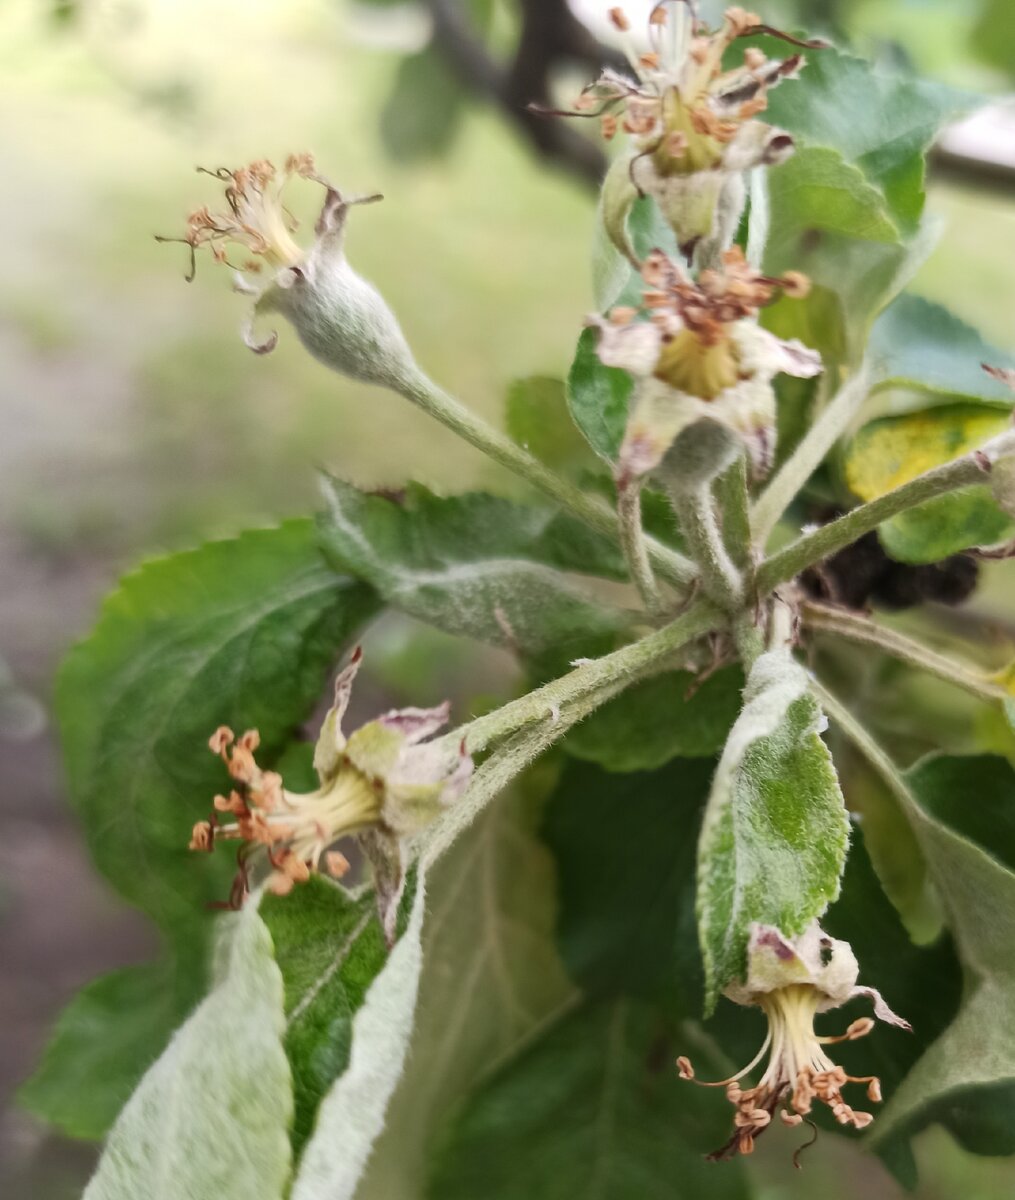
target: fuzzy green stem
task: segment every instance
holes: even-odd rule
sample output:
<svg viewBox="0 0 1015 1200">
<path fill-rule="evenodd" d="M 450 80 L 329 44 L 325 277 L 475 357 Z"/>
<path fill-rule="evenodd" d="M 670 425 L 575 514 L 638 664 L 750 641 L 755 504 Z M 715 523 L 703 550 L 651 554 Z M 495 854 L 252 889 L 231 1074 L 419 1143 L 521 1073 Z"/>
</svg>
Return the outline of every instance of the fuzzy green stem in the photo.
<svg viewBox="0 0 1015 1200">
<path fill-rule="evenodd" d="M 570 706 L 616 684 L 625 685 L 658 672 L 675 652 L 725 624 L 722 613 L 708 601 L 699 600 L 671 623 L 639 640 L 600 658 L 583 664 L 567 674 L 455 730 L 446 740 L 457 742 L 463 739 L 468 752 L 476 753 L 534 723 L 547 721 L 552 725 L 564 718 Z"/>
<path fill-rule="evenodd" d="M 831 556 L 893 517 L 935 497 L 972 485 L 984 483 L 992 461 L 999 455 L 1002 444 L 1009 445 L 1013 435 L 1005 434 L 983 448 L 923 474 L 888 493 L 801 537 L 766 560 L 758 571 L 759 592 L 763 595 L 781 583 L 796 577 L 804 569 Z"/>
<path fill-rule="evenodd" d="M 617 501 L 621 545 L 632 578 L 647 612 L 654 617 L 660 615 L 663 610 L 662 597 L 650 563 L 642 521 L 641 496 L 641 483 L 635 479 L 618 484 Z"/>
<path fill-rule="evenodd" d="M 722 516 L 724 540 L 731 557 L 739 568 L 750 575 L 753 565 L 753 553 L 749 506 L 746 455 L 740 454 L 731 467 L 717 477 L 715 485 L 715 498 Z M 747 591 L 751 590 L 748 582 Z"/>
<path fill-rule="evenodd" d="M 495 461 L 523 478 L 596 530 L 619 540 L 620 530 L 617 515 L 607 505 L 559 477 L 500 431 L 487 423 L 419 372 L 400 382 L 399 391 L 407 399 Z M 651 538 L 646 538 L 647 555 L 655 571 L 682 589 L 694 579 L 696 572 L 692 562 Z"/>
<path fill-rule="evenodd" d="M 705 485 L 688 488 L 671 488 L 670 494 L 687 545 L 700 569 L 703 590 L 706 596 L 728 613 L 737 612 L 744 604 L 745 591 L 743 578 L 724 545 L 716 516 L 714 500 L 710 486 Z"/>
<path fill-rule="evenodd" d="M 768 485 L 754 506 L 751 516 L 751 523 L 757 543 L 763 548 L 777 523 L 836 442 L 849 427 L 869 391 L 869 376 L 865 367 L 845 384 L 821 413 L 799 444 Z"/>
<path fill-rule="evenodd" d="M 896 631 L 877 624 L 863 616 L 840 609 L 806 601 L 800 610 L 805 626 L 810 629 L 835 635 L 856 643 L 880 650 L 916 669 L 922 670 L 956 686 L 981 699 L 995 701 L 1011 698 L 1006 690 L 965 664 L 955 661 Z"/>
</svg>

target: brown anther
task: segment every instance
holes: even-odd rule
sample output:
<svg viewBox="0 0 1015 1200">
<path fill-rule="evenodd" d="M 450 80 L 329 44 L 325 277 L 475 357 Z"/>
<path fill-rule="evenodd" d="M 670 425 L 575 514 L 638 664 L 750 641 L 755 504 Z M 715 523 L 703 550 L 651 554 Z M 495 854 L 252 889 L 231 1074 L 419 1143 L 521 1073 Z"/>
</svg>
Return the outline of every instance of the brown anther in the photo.
<svg viewBox="0 0 1015 1200">
<path fill-rule="evenodd" d="M 735 38 L 742 36 L 749 30 L 761 25 L 761 19 L 757 14 L 747 11 L 741 7 L 737 6 L 725 10 L 725 21 L 728 27 L 728 37 Z"/>
<path fill-rule="evenodd" d="M 223 725 L 218 728 L 209 740 L 208 744 L 213 753 L 222 754 L 225 750 L 234 740 L 234 732 L 228 727 Z"/>
<path fill-rule="evenodd" d="M 689 1059 L 685 1056 L 680 1056 L 676 1061 L 680 1078 L 687 1080 L 693 1080 L 695 1077 L 694 1069 Z"/>
<path fill-rule="evenodd" d="M 645 307 L 650 308 L 669 306 L 671 302 L 671 298 L 669 294 L 659 289 L 648 289 L 643 294 L 643 303 Z"/>
<path fill-rule="evenodd" d="M 260 744 L 260 733 L 255 729 L 246 731 L 238 740 L 237 746 L 248 751 L 252 754 L 257 750 Z"/>
<path fill-rule="evenodd" d="M 617 306 L 610 311 L 608 318 L 611 324 L 617 326 L 624 326 L 628 325 L 633 321 L 637 314 L 637 309 L 630 306 Z"/>
<path fill-rule="evenodd" d="M 214 845 L 214 831 L 210 821 L 200 821 L 193 826 L 189 850 L 212 852 Z"/>
<path fill-rule="evenodd" d="M 751 1155 L 754 1151 L 755 1146 L 753 1134 L 748 1133 L 742 1133 L 740 1136 L 738 1146 L 740 1154 L 745 1155 Z"/>
<path fill-rule="evenodd" d="M 791 1113 L 783 1109 L 779 1114 L 783 1124 L 789 1127 L 794 1127 L 798 1126 L 802 1123 L 804 1118 L 798 1113 Z"/>
<path fill-rule="evenodd" d="M 869 1081 L 866 1093 L 870 1101 L 874 1103 L 880 1103 L 882 1100 L 882 1094 L 880 1081 L 876 1076 Z"/>
<path fill-rule="evenodd" d="M 747 68 L 752 71 L 757 71 L 764 67 L 767 63 L 767 58 L 763 51 L 756 47 L 751 47 L 744 51 L 744 61 Z"/>
<path fill-rule="evenodd" d="M 750 1111 L 749 1115 L 756 1127 L 763 1128 L 769 1124 L 771 1120 L 771 1115 L 766 1109 L 756 1108 Z"/>
<path fill-rule="evenodd" d="M 739 118 L 742 122 L 748 120 L 767 110 L 768 106 L 768 100 L 766 95 L 759 95 L 742 104 L 739 110 Z"/>
<path fill-rule="evenodd" d="M 865 1112 L 856 1112 L 851 1114 L 854 1127 L 858 1129 L 862 1129 L 867 1127 L 873 1122 L 874 1118 L 872 1114 Z"/>
<path fill-rule="evenodd" d="M 650 26 L 663 26 L 667 23 L 668 17 L 667 10 L 663 4 L 658 4 L 652 11 L 649 17 L 649 22 Z"/>
<path fill-rule="evenodd" d="M 276 871 L 268 878 L 266 886 L 268 891 L 275 895 L 282 896 L 288 895 L 293 889 L 295 881 L 289 876 L 278 871 Z"/>
<path fill-rule="evenodd" d="M 875 1023 L 873 1019 L 868 1017 L 864 1017 L 853 1021 L 846 1030 L 846 1040 L 855 1040 L 866 1036 L 874 1029 Z"/>
<path fill-rule="evenodd" d="M 618 6 L 610 9 L 608 13 L 608 18 L 616 29 L 621 32 L 628 32 L 630 29 L 630 21 L 623 8 Z"/>
<path fill-rule="evenodd" d="M 600 102 L 597 98 L 587 93 L 582 93 L 575 102 L 573 107 L 576 112 L 583 112 L 588 111 L 596 107 Z"/>
<path fill-rule="evenodd" d="M 608 141 L 613 139 L 616 135 L 618 130 L 618 118 L 612 114 L 604 114 L 601 119 L 601 133 L 604 139 Z"/>
<path fill-rule="evenodd" d="M 649 70 L 653 70 L 658 69 L 660 62 L 660 55 L 654 52 L 646 52 L 639 56 L 639 62 L 641 66 Z"/>
<path fill-rule="evenodd" d="M 784 295 L 794 299 L 802 299 L 807 297 L 811 290 L 811 282 L 808 276 L 798 271 L 786 271 L 782 276 L 780 282 Z"/>
<path fill-rule="evenodd" d="M 350 864 L 347 858 L 341 852 L 335 851 L 330 851 L 325 854 L 325 863 L 327 871 L 333 878 L 340 879 L 344 877 L 350 870 Z"/>
<path fill-rule="evenodd" d="M 700 65 L 704 63 L 708 57 L 710 49 L 710 43 L 708 38 L 698 37 L 692 40 L 688 53 L 691 59 Z"/>
</svg>

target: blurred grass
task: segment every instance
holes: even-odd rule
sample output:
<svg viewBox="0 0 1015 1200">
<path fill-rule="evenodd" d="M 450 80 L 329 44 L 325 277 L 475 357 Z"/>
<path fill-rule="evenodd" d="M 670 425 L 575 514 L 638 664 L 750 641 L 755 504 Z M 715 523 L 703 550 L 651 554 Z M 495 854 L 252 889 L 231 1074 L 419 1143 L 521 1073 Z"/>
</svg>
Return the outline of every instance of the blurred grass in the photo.
<svg viewBox="0 0 1015 1200">
<path fill-rule="evenodd" d="M 445 489 L 516 485 L 400 400 L 336 378 L 311 361 L 285 327 L 275 355 L 255 359 L 237 337 L 246 302 L 231 293 L 228 274 L 205 261 L 188 287 L 185 249 L 156 245 L 151 234 L 175 232 L 189 209 L 214 197 L 215 184 L 192 169 L 312 148 L 324 172 L 344 187 L 385 191 L 386 204 L 355 214 L 348 239 L 352 261 L 390 298 L 423 365 L 444 385 L 496 421 L 507 385 L 514 376 L 565 372 L 581 317 L 590 305 L 587 258 L 594 214 L 587 194 L 563 176 L 536 166 L 494 113 L 472 111 L 448 159 L 406 170 L 382 156 L 377 135 L 380 111 L 398 55 L 370 44 L 342 4 L 314 0 L 152 0 L 91 5 L 79 20 L 53 26 L 47 5 L 17 0 L 0 8 L 0 147 L 6 167 L 0 210 L 4 236 L 5 286 L 0 293 L 0 512 L 0 566 L 8 598 L 0 612 L 0 649 L 19 647 L 19 671 L 41 682 L 69 639 L 90 621 L 92 596 L 137 555 L 307 509 L 316 503 L 315 467 L 323 464 L 363 484 L 397 486 L 410 476 Z M 948 186 L 934 186 L 930 206 L 948 220 L 946 235 L 915 285 L 1013 348 L 1015 209 L 1009 201 Z M 839 1142 L 815 1151 L 802 1177 L 768 1154 L 762 1165 L 766 1200 L 867 1193 L 872 1200 L 898 1194 L 877 1165 Z M 999 1200 L 1012 1194 L 1011 1166 L 962 1156 L 941 1134 L 921 1139 L 922 1200 Z M 59 587 L 40 590 L 37 573 L 22 571 L 26 554 L 31 561 L 100 565 L 83 591 L 65 576 Z M 33 1174 L 23 1194 L 55 1185 Z M 404 664 L 419 674 L 422 664 L 406 646 Z"/>
</svg>

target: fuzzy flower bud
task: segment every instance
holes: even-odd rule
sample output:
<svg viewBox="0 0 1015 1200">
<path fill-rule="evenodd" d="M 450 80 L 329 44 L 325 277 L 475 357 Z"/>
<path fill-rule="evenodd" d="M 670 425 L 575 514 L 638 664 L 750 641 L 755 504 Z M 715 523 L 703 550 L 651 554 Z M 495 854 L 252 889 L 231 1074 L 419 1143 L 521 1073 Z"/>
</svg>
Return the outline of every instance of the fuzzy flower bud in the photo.
<svg viewBox="0 0 1015 1200">
<path fill-rule="evenodd" d="M 768 1020 L 768 1033 L 755 1059 L 730 1078 L 701 1086 L 723 1087 L 735 1110 L 733 1137 L 709 1157 L 718 1161 L 753 1152 L 756 1137 L 769 1126 L 778 1111 L 782 1124 L 794 1127 L 809 1115 L 816 1100 L 828 1106 L 839 1123 L 863 1129 L 874 1120 L 869 1112 L 853 1110 L 841 1092 L 847 1084 L 863 1085 L 867 1099 L 875 1104 L 881 1100 L 881 1084 L 875 1076 L 851 1077 L 828 1057 L 823 1047 L 867 1036 L 876 1023 L 869 1018 L 857 1019 L 839 1036 L 818 1036 L 813 1028 L 815 1015 L 838 1007 L 858 995 L 871 999 L 877 1019 L 909 1031 L 909 1023 L 894 1014 L 875 989 L 857 986 L 859 967 L 849 943 L 826 936 L 815 921 L 798 939 L 790 940 L 774 927 L 755 924 L 751 927 L 746 980 L 726 989 L 726 995 L 739 1004 L 760 1006 Z M 744 1088 L 740 1082 L 768 1055 L 768 1065 L 758 1085 Z M 681 1078 L 697 1081 L 690 1060 L 683 1056 L 676 1061 Z"/>
<path fill-rule="evenodd" d="M 404 878 L 401 841 L 425 827 L 462 792 L 472 772 L 472 762 L 462 749 L 451 753 L 442 745 L 423 741 L 448 722 L 448 704 L 432 709 L 394 710 L 360 727 L 347 738 L 340 728 L 361 658 L 359 650 L 336 680 L 334 703 L 323 723 L 313 759 L 320 786 L 311 793 L 290 792 L 277 773 L 260 769 L 254 757 L 260 741 L 256 730 L 237 737 L 225 726 L 216 731 L 209 743 L 211 750 L 222 757 L 235 784 L 228 797 L 216 796 L 212 817 L 193 826 L 190 849 L 211 852 L 219 840 L 240 840 L 239 867 L 228 906 L 239 907 L 247 894 L 249 874 L 261 857 L 268 866 L 267 885 L 272 892 L 286 894 L 324 864 L 330 875 L 341 876 L 349 866 L 341 854 L 328 849 L 341 838 L 355 834 L 372 865 L 381 921 L 390 942 Z"/>
<path fill-rule="evenodd" d="M 692 5 L 674 0 L 656 5 L 649 16 L 647 53 L 639 53 L 627 36 L 622 41 L 635 78 L 608 69 L 582 92 L 570 115 L 601 118 L 606 136 L 612 136 L 619 125 L 630 137 L 630 153 L 618 159 L 611 171 L 615 179 L 604 190 L 603 217 L 607 232 L 622 254 L 632 257 L 625 230 L 626 215 L 637 194 L 653 196 L 673 229 L 682 252 L 689 257 L 698 243 L 707 240 L 724 247 L 731 242 L 745 202 L 742 174 L 753 167 L 783 163 L 794 151 L 792 136 L 755 118 L 766 109 L 768 90 L 799 72 L 806 62 L 799 52 L 781 60 L 770 60 L 757 48 L 746 49 L 742 65 L 724 71 L 724 57 L 735 40 L 763 31 L 799 46 L 822 48 L 826 42 L 802 42 L 762 24 L 758 15 L 737 7 L 728 9 L 720 29 L 710 32 L 697 19 Z M 612 13 L 614 28 L 626 35 L 631 21 L 617 8 Z M 626 177 L 627 187 L 617 183 L 618 176 Z"/>
<path fill-rule="evenodd" d="M 225 204 L 219 211 L 203 207 L 190 214 L 184 237 L 157 240 L 182 242 L 191 248 L 192 264 L 188 280 L 193 278 L 197 250 L 207 247 L 215 261 L 234 268 L 236 290 L 252 297 L 253 311 L 242 332 L 247 345 L 258 354 L 270 353 L 278 342 L 276 332 L 259 339 L 252 330 L 256 316 L 276 312 L 291 322 L 304 346 L 323 364 L 355 379 L 399 389 L 418 375 L 411 351 L 390 308 L 375 287 L 356 273 L 347 262 L 343 246 L 346 218 L 351 207 L 381 200 L 380 195 L 346 197 L 319 175 L 310 154 L 290 155 L 281 173 L 266 159 L 235 170 L 224 168 L 208 173 L 225 185 Z M 312 181 L 325 188 L 325 200 L 315 227 L 315 241 L 304 250 L 293 237 L 297 224 L 282 202 L 283 190 L 293 177 Z M 249 256 L 240 264 L 229 262 L 230 247 L 240 247 Z"/>
<path fill-rule="evenodd" d="M 772 380 L 780 372 L 808 378 L 822 371 L 820 356 L 797 341 L 782 341 L 756 324 L 757 312 L 783 293 L 806 294 L 806 278 L 795 271 L 782 278 L 765 276 L 747 264 L 737 246 L 725 253 L 722 271 L 706 270 L 693 282 L 682 266 L 655 250 L 640 267 L 645 288 L 641 311 L 649 320 L 635 320 L 637 309 L 614 309 L 607 319 L 592 317 L 588 322 L 600 330 L 597 353 L 604 365 L 625 369 L 638 380 L 618 465 L 618 478 L 622 483 L 653 471 L 682 430 L 702 419 L 725 425 L 744 440 L 757 476 L 767 472 L 775 446 L 776 403 Z"/>
</svg>

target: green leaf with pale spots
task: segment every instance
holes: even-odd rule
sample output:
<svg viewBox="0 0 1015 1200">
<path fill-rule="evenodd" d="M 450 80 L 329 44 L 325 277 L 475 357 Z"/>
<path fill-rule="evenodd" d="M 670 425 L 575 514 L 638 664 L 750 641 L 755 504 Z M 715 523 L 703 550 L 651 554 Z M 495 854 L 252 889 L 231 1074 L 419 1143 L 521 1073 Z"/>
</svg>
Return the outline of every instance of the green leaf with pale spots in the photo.
<svg viewBox="0 0 1015 1200">
<path fill-rule="evenodd" d="M 865 502 L 874 499 L 927 471 L 968 452 L 1007 428 L 1011 420 L 1008 411 L 984 405 L 952 404 L 874 421 L 863 428 L 847 447 L 843 467 L 846 482 L 852 492 Z M 974 486 L 930 500 L 884 523 L 878 530 L 885 549 L 896 560 L 912 563 L 934 562 L 970 547 L 998 542 L 1012 535 L 1015 525 L 998 506 L 987 486 Z"/>
<path fill-rule="evenodd" d="M 964 758 L 940 756 L 927 759 L 907 773 L 910 816 L 927 857 L 964 970 L 965 985 L 959 1014 L 916 1064 L 897 1091 L 874 1134 L 876 1145 L 888 1148 L 934 1122 L 941 1122 L 973 1153 L 1008 1154 L 1015 1152 L 1015 1137 L 1009 1116 L 1015 1096 L 1015 869 L 1015 772 L 1006 760 L 989 756 Z"/>
<path fill-rule="evenodd" d="M 333 478 L 327 482 L 328 511 L 320 518 L 321 545 L 335 566 L 367 580 L 394 607 L 450 633 L 471 636 L 531 655 L 580 647 L 588 637 L 620 638 L 631 618 L 564 572 L 596 574 L 616 579 L 624 578 L 624 565 L 616 547 L 575 519 L 545 508 L 525 505 L 479 493 L 442 498 L 414 485 L 401 502 L 367 494 Z"/>
<path fill-rule="evenodd" d="M 818 733 L 824 722 L 820 708 L 809 692 L 809 677 L 787 650 L 765 652 L 754 664 L 745 687 L 743 710 L 733 727 L 716 771 L 700 835 L 698 858 L 698 920 L 706 983 L 706 1011 L 711 1013 L 724 986 L 744 976 L 749 928 L 753 922 L 775 926 L 790 938 L 797 936 L 837 897 L 849 838 L 846 810 L 830 755 Z"/>
<path fill-rule="evenodd" d="M 282 978 L 273 957 L 271 936 L 251 901 L 242 913 L 222 919 L 213 990 L 177 1033 L 131 1097 L 114 1126 L 96 1172 L 85 1193 L 86 1200 L 135 1200 L 139 1197 L 179 1200 L 216 1196 L 217 1200 L 279 1200 L 289 1179 L 291 1167 L 288 1127 L 292 1114 L 291 1077 L 282 1042 L 284 1028 Z"/>
<path fill-rule="evenodd" d="M 703 1149 L 722 1136 L 730 1108 L 721 1092 L 704 1092 L 678 1079 L 672 1064 L 679 1047 L 671 1019 L 644 1003 L 621 998 L 587 1003 L 552 1027 L 538 1042 L 496 1073 L 472 1095 L 449 1126 L 428 1179 L 426 1197 L 440 1200 L 558 1200 L 563 1194 L 607 1200 L 671 1200 L 674 1195 L 714 1197 L 718 1200 L 746 1200 L 749 1190 L 741 1164 L 728 1162 L 719 1170 L 704 1160 Z"/>
</svg>

